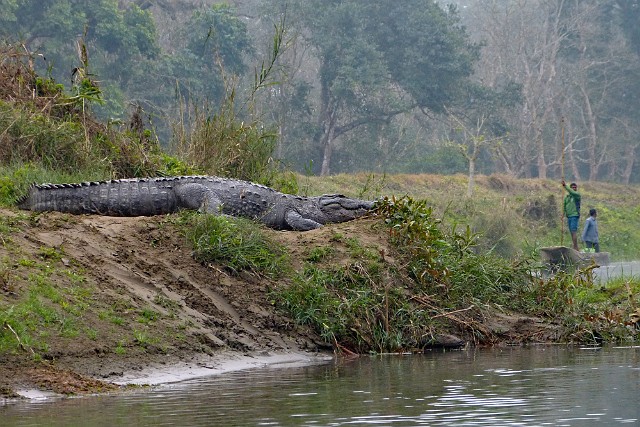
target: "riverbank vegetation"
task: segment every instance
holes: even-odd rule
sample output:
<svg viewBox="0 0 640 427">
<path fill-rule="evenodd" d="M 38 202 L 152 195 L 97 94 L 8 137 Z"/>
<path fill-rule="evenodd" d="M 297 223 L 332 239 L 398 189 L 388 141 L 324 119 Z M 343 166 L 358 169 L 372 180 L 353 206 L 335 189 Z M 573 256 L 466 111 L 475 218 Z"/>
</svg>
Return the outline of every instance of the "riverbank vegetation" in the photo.
<svg viewBox="0 0 640 427">
<path fill-rule="evenodd" d="M 640 290 L 640 281 L 632 275 L 620 277 L 605 284 L 597 281 L 593 274 L 594 265 L 563 271 L 544 277 L 544 268 L 533 258 L 524 256 L 507 259 L 477 249 L 478 235 L 471 234 L 468 228 L 462 232 L 438 219 L 424 201 L 403 198 L 399 200 L 385 199 L 378 208 L 379 220 L 369 226 L 377 233 L 387 234 L 392 252 L 386 253 L 378 247 L 365 245 L 357 238 L 336 234 L 321 245 L 307 247 L 301 264 L 295 269 L 282 257 L 279 269 L 283 282 L 275 285 L 272 293 L 277 305 L 301 324 L 311 325 L 317 333 L 337 349 L 351 353 L 419 351 L 441 345 L 439 338 L 443 333 L 456 333 L 479 346 L 510 341 L 507 331 L 493 330 L 484 323 L 497 313 L 530 316 L 558 326 L 552 332 L 534 331 L 540 336 L 512 337 L 513 343 L 544 341 L 596 344 L 607 342 L 629 343 L 635 341 L 638 331 L 637 295 Z M 236 249 L 244 254 L 269 252 L 274 243 L 264 242 L 261 250 L 256 252 L 252 242 Z M 221 260 L 213 256 L 206 258 L 207 263 Z M 273 269 L 267 268 L 265 274 L 270 275 Z"/>
</svg>

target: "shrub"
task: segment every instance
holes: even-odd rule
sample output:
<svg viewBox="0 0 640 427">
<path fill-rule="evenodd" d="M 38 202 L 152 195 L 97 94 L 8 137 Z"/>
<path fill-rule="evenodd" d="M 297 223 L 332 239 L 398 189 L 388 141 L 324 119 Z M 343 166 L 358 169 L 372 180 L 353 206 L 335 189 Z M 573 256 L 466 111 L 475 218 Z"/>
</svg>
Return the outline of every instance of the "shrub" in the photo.
<svg viewBox="0 0 640 427">
<path fill-rule="evenodd" d="M 186 236 L 194 248 L 194 255 L 197 260 L 205 264 L 212 263 L 223 264 L 224 268 L 236 274 L 242 271 L 248 271 L 273 277 L 277 277 L 286 270 L 287 258 L 284 250 L 266 237 L 259 224 L 246 219 L 212 215 L 185 214 L 187 218 Z"/>
</svg>

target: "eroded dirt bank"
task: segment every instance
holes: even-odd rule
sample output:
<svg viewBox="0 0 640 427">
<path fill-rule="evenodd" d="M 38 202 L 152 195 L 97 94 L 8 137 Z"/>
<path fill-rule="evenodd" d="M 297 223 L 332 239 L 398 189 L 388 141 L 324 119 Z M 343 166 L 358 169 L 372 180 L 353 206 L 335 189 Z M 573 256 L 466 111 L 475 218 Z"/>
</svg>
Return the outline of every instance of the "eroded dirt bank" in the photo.
<svg viewBox="0 0 640 427">
<path fill-rule="evenodd" d="M 50 213 L 33 216 L 11 210 L 0 210 L 9 225 L 3 232 L 0 253 L 4 268 L 0 285 L 0 297 L 5 307 L 37 310 L 37 306 L 26 304 L 31 292 L 43 292 L 62 306 L 70 315 L 55 320 L 44 335 L 22 343 L 19 333 L 5 323 L 2 334 L 16 337 L 20 350 L 0 353 L 0 390 L 4 396 L 15 396 L 18 390 L 39 390 L 70 394 L 114 390 L 126 383 L 152 383 L 182 379 L 179 374 L 203 375 L 243 367 L 259 366 L 264 363 L 303 363 L 332 355 L 331 345 L 307 329 L 299 327 L 276 310 L 269 295 L 269 288 L 278 285 L 250 274 L 232 275 L 219 265 L 202 265 L 194 260 L 188 244 L 169 217 L 121 218 Z M 377 219 L 363 219 L 304 233 L 266 231 L 288 249 L 295 264 L 311 247 L 330 244 L 336 234 L 357 237 L 362 244 L 392 255 L 384 234 L 371 228 Z M 483 327 L 510 342 L 525 340 L 546 341 L 553 338 L 554 328 L 535 319 L 497 315 L 484 320 Z M 43 360 L 34 360 L 33 354 L 39 354 Z"/>
</svg>

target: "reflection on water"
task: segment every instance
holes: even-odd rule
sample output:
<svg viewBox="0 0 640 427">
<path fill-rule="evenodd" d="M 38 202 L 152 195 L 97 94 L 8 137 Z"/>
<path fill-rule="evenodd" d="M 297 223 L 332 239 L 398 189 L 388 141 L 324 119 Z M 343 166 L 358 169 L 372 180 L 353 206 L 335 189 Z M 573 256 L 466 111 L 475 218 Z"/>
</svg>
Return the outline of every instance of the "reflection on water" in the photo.
<svg viewBox="0 0 640 427">
<path fill-rule="evenodd" d="M 268 369 L 232 373 L 118 395 L 13 404 L 0 407 L 0 426 L 133 426 L 297 426 L 302 425 L 325 426 L 359 425 L 438 426 L 575 426 L 636 425 L 640 423 L 638 400 L 640 384 L 640 348 L 579 349 L 555 346 L 545 347 L 476 350 L 404 356 L 363 357 L 352 362 L 288 369 Z"/>
</svg>

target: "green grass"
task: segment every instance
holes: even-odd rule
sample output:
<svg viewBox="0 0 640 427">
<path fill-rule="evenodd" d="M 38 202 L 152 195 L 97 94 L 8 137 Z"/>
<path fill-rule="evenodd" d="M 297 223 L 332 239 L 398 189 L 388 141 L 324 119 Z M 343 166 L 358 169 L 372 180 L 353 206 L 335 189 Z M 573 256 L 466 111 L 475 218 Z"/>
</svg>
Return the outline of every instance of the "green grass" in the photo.
<svg viewBox="0 0 640 427">
<path fill-rule="evenodd" d="M 476 190 L 471 198 L 466 197 L 467 177 L 463 175 L 391 175 L 377 176 L 363 174 L 343 174 L 325 177 L 309 176 L 298 176 L 304 194 L 340 193 L 355 197 L 361 196 L 370 199 L 395 196 L 399 198 L 406 194 L 416 200 L 425 200 L 436 216 L 452 224 L 467 225 L 479 236 L 477 247 L 505 257 L 536 255 L 539 248 L 547 246 L 568 245 L 570 237 L 561 218 L 561 205 L 564 194 L 558 180 L 518 179 L 502 175 L 476 176 Z M 602 250 L 610 252 L 613 261 L 636 260 L 640 251 L 640 208 L 636 202 L 640 197 L 640 186 L 615 184 L 600 182 L 583 182 L 581 186 L 583 213 L 582 226 L 589 208 L 597 208 Z M 377 185 L 366 185 L 373 180 Z"/>
<path fill-rule="evenodd" d="M 268 239 L 262 231 L 262 226 L 256 222 L 240 218 L 231 218 L 224 216 L 184 214 L 185 221 L 184 227 L 187 238 L 194 248 L 194 257 L 203 264 L 217 263 L 236 275 L 243 271 L 248 271 L 274 278 L 278 277 L 287 271 L 288 262 L 286 251 Z"/>
<path fill-rule="evenodd" d="M 139 330 L 134 330 L 134 343 L 144 348 L 148 347 L 148 346 L 157 342 L 158 342 L 158 340 L 150 336 L 147 332 Z"/>
<path fill-rule="evenodd" d="M 125 343 L 121 341 L 116 346 L 114 350 L 114 353 L 118 355 L 123 355 L 127 353 L 125 345 Z"/>
<path fill-rule="evenodd" d="M 81 274 L 63 266 L 61 262 L 63 252 L 60 248 L 40 247 L 36 259 L 21 258 L 18 262 L 19 268 L 26 271 L 26 292 L 20 297 L 0 301 L 0 352 L 31 351 L 35 355 L 48 349 L 47 341 L 53 336 L 68 338 L 76 338 L 80 333 L 83 315 L 90 307 L 90 301 L 93 295 L 91 288 L 85 286 Z M 15 291 L 13 283 L 18 281 L 16 270 L 5 265 L 2 276 L 5 291 Z M 65 280 L 59 280 L 63 276 L 72 278 L 71 283 L 65 286 Z"/>
<path fill-rule="evenodd" d="M 322 247 L 315 247 L 310 249 L 306 255 L 306 261 L 313 263 L 317 263 L 330 257 L 334 253 L 335 249 L 327 245 Z"/>
<path fill-rule="evenodd" d="M 145 324 L 149 324 L 159 319 L 160 317 L 160 313 L 148 307 L 146 307 L 142 309 L 138 322 Z"/>
</svg>

